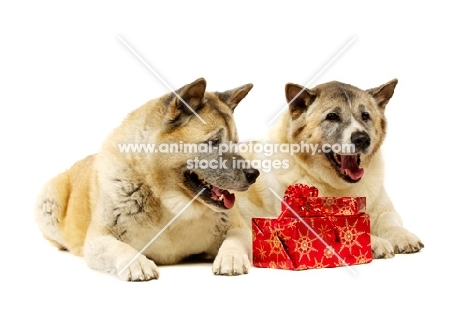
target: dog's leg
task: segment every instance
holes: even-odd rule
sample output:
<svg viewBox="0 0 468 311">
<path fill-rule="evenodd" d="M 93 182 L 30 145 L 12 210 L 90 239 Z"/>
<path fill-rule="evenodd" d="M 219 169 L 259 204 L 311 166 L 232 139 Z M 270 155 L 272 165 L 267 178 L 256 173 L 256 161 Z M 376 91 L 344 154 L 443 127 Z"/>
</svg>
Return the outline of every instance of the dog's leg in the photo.
<svg viewBox="0 0 468 311">
<path fill-rule="evenodd" d="M 159 278 L 159 273 L 158 268 L 153 261 L 148 259 L 131 246 L 123 242 L 118 240 L 104 229 L 91 225 L 84 246 L 84 257 L 88 264 L 91 268 L 117 274 L 121 279 L 129 281 L 145 281 Z"/>
<path fill-rule="evenodd" d="M 376 200 L 376 204 L 369 213 L 371 217 L 371 236 L 373 256 L 375 258 L 386 258 L 393 257 L 395 253 L 412 253 L 417 252 L 425 246 L 416 235 L 404 228 L 400 217 L 394 208 L 384 188 L 379 196 Z"/>
<path fill-rule="evenodd" d="M 225 239 L 223 241 L 213 264 L 213 273 L 219 275 L 234 275 L 247 274 L 250 268 L 251 250 L 250 244 L 251 242 L 251 232 L 250 230 L 241 217 L 238 210 L 233 210 L 233 215 L 231 217 L 233 224 L 227 232 Z"/>
<path fill-rule="evenodd" d="M 44 237 L 59 249 L 64 250 L 66 249 L 63 237 L 59 228 L 65 214 L 70 191 L 70 186 L 67 173 L 62 173 L 45 184 L 37 199 L 35 210 L 35 219 Z"/>
</svg>

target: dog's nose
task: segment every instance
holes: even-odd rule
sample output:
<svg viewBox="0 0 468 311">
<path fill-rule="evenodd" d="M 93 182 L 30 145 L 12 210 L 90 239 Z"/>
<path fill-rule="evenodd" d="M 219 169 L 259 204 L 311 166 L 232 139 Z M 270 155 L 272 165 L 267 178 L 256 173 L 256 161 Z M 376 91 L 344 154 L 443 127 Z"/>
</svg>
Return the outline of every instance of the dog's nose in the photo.
<svg viewBox="0 0 468 311">
<path fill-rule="evenodd" d="M 357 150 L 364 150 L 368 147 L 370 146 L 371 140 L 368 134 L 364 132 L 354 132 L 351 136 L 351 144 L 352 142 L 355 146 Z"/>
<path fill-rule="evenodd" d="M 248 182 L 248 183 L 253 184 L 256 180 L 260 173 L 257 169 L 245 169 L 244 172 L 246 178 Z"/>
</svg>

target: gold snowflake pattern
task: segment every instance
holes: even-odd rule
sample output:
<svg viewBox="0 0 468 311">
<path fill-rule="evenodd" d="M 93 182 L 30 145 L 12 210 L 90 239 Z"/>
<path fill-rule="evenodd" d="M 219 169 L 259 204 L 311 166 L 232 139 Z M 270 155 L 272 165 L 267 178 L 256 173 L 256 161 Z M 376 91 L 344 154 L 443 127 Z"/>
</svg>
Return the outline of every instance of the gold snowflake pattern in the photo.
<svg viewBox="0 0 468 311">
<path fill-rule="evenodd" d="M 334 253 L 334 252 L 331 246 L 327 246 L 324 250 L 324 256 L 325 258 L 329 258 L 333 257 Z"/>
<path fill-rule="evenodd" d="M 290 268 L 287 266 L 286 261 L 285 263 L 284 261 L 280 263 L 277 267 L 281 269 L 286 269 L 286 270 Z"/>
<path fill-rule="evenodd" d="M 313 247 L 313 242 L 319 238 L 311 239 L 307 234 L 303 235 L 302 235 L 300 231 L 298 231 L 299 235 L 298 239 L 294 241 L 295 245 L 295 251 L 299 253 L 299 261 L 301 261 L 303 256 L 306 255 L 308 259 L 309 261 L 310 259 L 310 252 L 318 250 Z"/>
<path fill-rule="evenodd" d="M 340 209 L 340 215 L 349 216 L 354 214 L 353 208 L 351 206 L 353 205 L 350 203 L 346 203 L 348 204 L 344 204 Z"/>
<path fill-rule="evenodd" d="M 369 214 L 365 213 L 367 214 L 365 214 L 361 217 L 363 217 L 363 222 L 367 225 L 369 225 L 370 221 L 370 217 Z"/>
<path fill-rule="evenodd" d="M 325 213 L 331 213 L 333 210 L 333 206 L 337 205 L 336 204 L 336 198 L 334 197 L 323 197 L 322 200 L 322 209 L 323 209 Z"/>
<path fill-rule="evenodd" d="M 266 255 L 266 251 L 263 247 L 263 245 L 259 246 L 261 247 L 256 248 L 256 251 L 259 256 L 263 262 L 264 258 L 265 260 Z"/>
<path fill-rule="evenodd" d="M 322 202 L 323 206 L 328 207 L 332 206 L 336 204 L 336 198 L 334 197 L 324 197 Z"/>
<path fill-rule="evenodd" d="M 295 228 L 295 225 L 288 225 L 284 227 L 275 228 L 275 230 L 279 239 L 280 238 L 282 239 L 280 240 L 287 241 L 291 239 L 291 237 L 285 233 L 289 227 L 294 228 Z"/>
<path fill-rule="evenodd" d="M 340 267 L 348 265 L 348 263 L 343 260 L 345 259 L 342 259 L 338 258 L 334 265 L 336 266 L 334 267 Z"/>
<path fill-rule="evenodd" d="M 283 245 L 278 237 L 273 233 L 271 233 L 269 239 L 264 241 L 268 243 L 270 247 L 270 251 L 269 256 L 274 255 L 276 255 L 278 261 L 280 256 L 281 254 L 282 256 L 280 257 L 284 257 L 284 255 Z"/>
<path fill-rule="evenodd" d="M 359 236 L 365 233 L 365 232 L 358 231 L 356 228 L 357 222 L 358 224 L 359 219 L 357 219 L 355 223 L 353 225 L 349 225 L 348 220 L 349 219 L 345 218 L 345 224 L 347 224 L 343 227 L 338 227 L 339 232 L 341 241 L 341 247 L 339 251 L 340 253 L 344 248 L 348 248 L 351 253 L 351 248 L 356 245 L 362 248 L 362 246 L 357 240 Z"/>
<path fill-rule="evenodd" d="M 311 267 L 314 268 L 325 268 L 329 266 L 330 265 L 324 265 L 323 262 L 324 258 L 322 257 L 323 258 L 319 261 L 317 261 L 317 258 L 314 258 L 315 264 Z"/>
<path fill-rule="evenodd" d="M 268 268 L 277 268 L 277 266 L 275 262 L 273 260 L 271 263 L 270 261 Z"/>
<path fill-rule="evenodd" d="M 320 236 L 325 239 L 330 238 L 332 237 L 331 230 L 330 226 L 329 226 L 322 224 L 320 225 L 322 226 L 318 229 L 319 231 Z M 312 225 L 311 227 L 313 227 Z"/>
<path fill-rule="evenodd" d="M 369 253 L 367 252 L 366 251 L 363 255 L 360 249 L 360 254 L 357 256 L 353 256 L 356 260 L 356 264 L 364 264 L 369 262 L 370 261 L 367 254 Z"/>
<path fill-rule="evenodd" d="M 290 222 L 282 228 L 287 229 L 291 230 L 295 229 L 297 225 L 297 221 L 290 221 Z"/>
</svg>

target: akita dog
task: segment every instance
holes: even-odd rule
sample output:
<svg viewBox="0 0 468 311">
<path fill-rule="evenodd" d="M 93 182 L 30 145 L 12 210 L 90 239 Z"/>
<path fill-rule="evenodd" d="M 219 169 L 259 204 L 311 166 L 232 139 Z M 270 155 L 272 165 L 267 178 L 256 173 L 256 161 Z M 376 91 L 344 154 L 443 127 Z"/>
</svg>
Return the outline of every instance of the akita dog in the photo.
<svg viewBox="0 0 468 311">
<path fill-rule="evenodd" d="M 250 223 L 252 217 L 278 216 L 280 209 L 280 202 L 271 190 L 281 197 L 288 185 L 298 183 L 312 185 L 318 188 L 320 196 L 365 196 L 367 200 L 367 210 L 371 219 L 372 249 L 374 258 L 384 258 L 393 257 L 395 253 L 410 253 L 419 251 L 424 245 L 418 237 L 404 228 L 400 218 L 384 188 L 384 176 L 383 161 L 380 148 L 385 136 L 387 123 L 384 113 L 387 104 L 393 95 L 397 80 L 395 79 L 379 87 L 367 90 L 362 90 L 354 86 L 334 81 L 317 86 L 311 89 L 292 83 L 286 85 L 286 98 L 289 103 L 289 112 L 284 113 L 267 134 L 261 143 L 268 144 L 310 145 L 318 147 L 312 156 L 311 150 L 289 153 L 274 153 L 270 158 L 263 154 L 252 154 L 246 155 L 249 159 L 278 160 L 282 163 L 288 163 L 288 168 L 281 167 L 261 175 L 255 184 L 245 193 L 238 197 L 237 202 L 246 221 Z M 350 146 L 352 150 L 339 150 L 335 146 Z"/>
<path fill-rule="evenodd" d="M 214 274 L 233 275 L 248 273 L 251 253 L 250 233 L 238 210 L 230 208 L 234 205 L 235 195 L 229 191 L 245 191 L 254 183 L 259 173 L 256 169 L 236 169 L 226 160 L 223 168 L 212 167 L 219 160 L 242 157 L 237 153 L 219 155 L 216 151 L 205 152 L 193 147 L 213 146 L 230 141 L 237 141 L 238 137 L 233 117 L 233 110 L 252 88 L 252 83 L 224 92 L 205 92 L 206 82 L 201 78 L 175 91 L 150 101 L 128 115 L 121 125 L 114 130 L 104 142 L 99 152 L 80 161 L 47 183 L 39 195 L 35 209 L 36 220 L 45 238 L 61 249 L 83 256 L 91 268 L 118 274 L 121 279 L 133 281 L 148 280 L 158 278 L 159 274 L 156 264 L 175 264 L 192 255 L 199 254 L 214 259 L 213 270 Z M 163 146 L 181 146 L 189 143 L 190 151 L 168 152 L 130 152 L 119 148 L 124 144 Z M 209 167 L 192 165 L 204 161 L 214 164 Z"/>
</svg>

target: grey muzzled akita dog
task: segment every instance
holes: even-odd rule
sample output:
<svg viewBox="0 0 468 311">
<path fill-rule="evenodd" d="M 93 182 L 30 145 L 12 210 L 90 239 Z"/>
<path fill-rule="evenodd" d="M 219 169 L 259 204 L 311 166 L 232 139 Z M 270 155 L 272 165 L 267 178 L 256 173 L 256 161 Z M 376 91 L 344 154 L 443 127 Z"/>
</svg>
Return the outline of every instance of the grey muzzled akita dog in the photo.
<svg viewBox="0 0 468 311">
<path fill-rule="evenodd" d="M 279 196 L 283 195 L 288 185 L 298 183 L 316 186 L 321 196 L 365 196 L 367 200 L 367 210 L 371 219 L 372 249 L 374 258 L 382 258 L 393 257 L 395 253 L 411 253 L 419 251 L 424 245 L 417 236 L 403 227 L 401 219 L 394 207 L 384 187 L 384 172 L 382 155 L 380 148 L 385 137 L 387 121 L 384 114 L 386 105 L 393 95 L 397 80 L 395 79 L 378 87 L 367 90 L 362 90 L 354 86 L 335 81 L 319 85 L 311 89 L 292 83 L 286 85 L 286 98 L 289 103 L 289 111 L 283 114 L 260 143 L 265 144 L 299 144 L 303 143 L 318 146 L 316 154 L 308 152 L 284 153 L 275 153 L 271 156 L 263 154 L 246 154 L 247 159 L 278 160 L 288 166 L 262 173 L 255 184 L 249 190 L 238 197 L 238 203 L 242 213 L 248 223 L 252 217 L 277 216 L 280 211 L 280 204 L 276 196 L 271 192 L 270 188 Z M 330 146 L 353 146 L 353 150 L 344 150 L 334 153 Z"/>
</svg>

